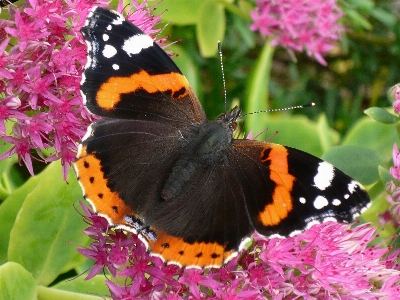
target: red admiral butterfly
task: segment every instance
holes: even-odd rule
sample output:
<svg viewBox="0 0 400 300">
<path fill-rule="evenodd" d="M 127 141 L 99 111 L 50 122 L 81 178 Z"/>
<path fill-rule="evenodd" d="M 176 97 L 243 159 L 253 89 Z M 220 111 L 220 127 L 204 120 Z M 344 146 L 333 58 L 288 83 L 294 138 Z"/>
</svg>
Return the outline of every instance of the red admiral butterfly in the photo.
<svg viewBox="0 0 400 300">
<path fill-rule="evenodd" d="M 186 79 L 170 57 L 148 36 L 118 13 L 97 7 L 90 12 L 82 31 L 88 50 L 87 62 L 81 84 L 81 90 L 87 110 L 103 118 L 90 126 L 79 148 L 75 168 L 85 196 L 99 215 L 105 216 L 112 225 L 138 234 L 153 255 L 159 256 L 166 261 L 188 267 L 219 267 L 240 251 L 246 241 L 255 231 L 266 237 L 285 237 L 295 235 L 317 223 L 334 220 L 340 222 L 349 223 L 370 205 L 369 195 L 360 184 L 330 164 L 302 151 L 273 143 L 232 138 L 241 110 L 237 107 L 209 122 L 201 105 Z"/>
</svg>

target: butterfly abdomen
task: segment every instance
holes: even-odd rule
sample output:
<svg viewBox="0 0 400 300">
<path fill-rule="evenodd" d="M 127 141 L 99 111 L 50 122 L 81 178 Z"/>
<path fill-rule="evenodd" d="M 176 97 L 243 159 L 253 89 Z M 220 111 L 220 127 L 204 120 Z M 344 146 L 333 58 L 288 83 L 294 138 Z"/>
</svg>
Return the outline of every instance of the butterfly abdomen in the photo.
<svg viewBox="0 0 400 300">
<path fill-rule="evenodd" d="M 191 180 L 194 174 L 199 167 L 199 163 L 195 160 L 187 157 L 184 157 L 177 161 L 177 162 L 173 168 L 167 180 L 164 185 L 161 195 L 162 198 L 167 201 L 172 200 L 183 193 L 182 192 L 186 188 L 188 184 Z"/>
</svg>

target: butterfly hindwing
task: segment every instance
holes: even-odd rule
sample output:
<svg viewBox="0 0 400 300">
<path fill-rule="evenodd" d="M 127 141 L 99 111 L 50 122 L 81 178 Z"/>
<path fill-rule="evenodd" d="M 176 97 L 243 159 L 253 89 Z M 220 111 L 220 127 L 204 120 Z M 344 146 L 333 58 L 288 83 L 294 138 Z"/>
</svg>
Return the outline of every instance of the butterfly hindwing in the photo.
<svg viewBox="0 0 400 300">
<path fill-rule="evenodd" d="M 159 252 L 168 261 L 174 261 L 185 266 L 220 266 L 242 249 L 247 238 L 251 236 L 254 230 L 249 217 L 241 188 L 240 178 L 236 172 L 235 167 L 214 166 L 206 169 L 201 168 L 197 171 L 190 187 L 187 191 L 174 199 L 160 204 L 153 211 L 153 218 L 150 222 L 158 236 L 163 237 L 158 240 L 148 242 L 153 252 Z M 166 239 L 177 240 L 173 237 L 181 237 L 180 242 L 168 243 L 168 250 L 161 247 Z"/>
<path fill-rule="evenodd" d="M 97 211 L 106 216 L 114 205 L 114 210 L 125 205 L 130 207 L 136 215 L 142 210 L 146 199 L 156 198 L 151 194 L 155 192 L 154 186 L 160 183 L 163 179 L 162 174 L 175 163 L 174 157 L 178 155 L 181 147 L 178 134 L 173 135 L 174 129 L 164 124 L 134 120 L 102 119 L 91 125 L 88 136 L 82 143 L 78 152 L 77 160 L 75 164 L 80 181 L 85 191 L 85 197 L 93 203 Z M 109 216 L 116 225 L 125 223 L 121 215 L 125 209 L 121 209 Z M 118 205 L 106 197 L 107 194 L 118 200 Z M 150 172 L 158 172 L 156 176 Z M 147 155 L 150 151 L 153 155 Z M 142 201 L 134 201 L 142 198 Z"/>
</svg>

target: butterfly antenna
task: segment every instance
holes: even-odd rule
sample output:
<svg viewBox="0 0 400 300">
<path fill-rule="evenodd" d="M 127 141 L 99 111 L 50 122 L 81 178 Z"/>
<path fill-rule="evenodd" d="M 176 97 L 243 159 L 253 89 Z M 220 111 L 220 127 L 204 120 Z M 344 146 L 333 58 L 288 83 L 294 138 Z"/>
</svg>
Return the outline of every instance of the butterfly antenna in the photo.
<svg viewBox="0 0 400 300">
<path fill-rule="evenodd" d="M 222 77 L 224 93 L 224 111 L 226 114 L 227 110 L 227 98 L 226 83 L 225 79 L 223 63 L 222 54 L 222 48 L 221 43 L 222 42 L 218 41 L 218 51 L 220 59 L 220 63 L 221 67 Z"/>
<path fill-rule="evenodd" d="M 240 116 L 244 117 L 248 115 L 256 114 L 264 112 L 269 112 L 284 111 L 296 109 L 303 108 L 312 107 L 316 105 L 314 102 L 311 102 L 306 104 L 295 106 L 283 108 L 272 109 L 266 110 L 262 110 L 254 112 L 247 113 Z"/>
</svg>

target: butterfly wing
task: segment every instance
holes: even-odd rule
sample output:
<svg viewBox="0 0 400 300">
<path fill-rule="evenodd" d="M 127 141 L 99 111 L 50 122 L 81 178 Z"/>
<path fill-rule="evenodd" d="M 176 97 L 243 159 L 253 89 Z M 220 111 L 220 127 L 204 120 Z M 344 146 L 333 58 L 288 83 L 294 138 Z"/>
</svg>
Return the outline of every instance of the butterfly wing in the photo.
<svg viewBox="0 0 400 300">
<path fill-rule="evenodd" d="M 240 169 L 243 179 L 242 183 L 243 189 L 248 191 L 245 197 L 247 208 L 250 213 L 255 229 L 264 236 L 292 236 L 310 227 L 314 224 L 330 221 L 349 223 L 370 205 L 370 199 L 367 193 L 361 185 L 350 177 L 330 164 L 305 152 L 292 148 L 276 144 L 247 140 L 236 140 L 234 144 L 236 162 Z"/>
<path fill-rule="evenodd" d="M 164 119 L 170 122 L 192 124 L 198 124 L 206 121 L 206 117 L 200 103 L 190 87 L 188 82 L 171 58 L 147 35 L 118 13 L 96 6 L 89 15 L 84 26 L 81 30 L 88 47 L 87 63 L 82 77 L 81 90 L 86 106 L 89 111 L 99 116 L 123 119 L 134 119 L 159 121 Z"/>
<path fill-rule="evenodd" d="M 81 90 L 86 106 L 92 113 L 104 117 L 90 126 L 79 148 L 75 168 L 86 198 L 90 201 L 98 213 L 108 218 L 112 225 L 128 226 L 126 216 L 139 220 L 142 212 L 147 210 L 146 205 L 151 206 L 160 196 L 153 193 L 158 192 L 185 145 L 185 136 L 190 136 L 196 132 L 198 125 L 207 121 L 200 103 L 179 69 L 166 53 L 148 36 L 119 14 L 96 6 L 88 16 L 82 32 L 88 47 L 88 60 L 82 77 Z"/>
<path fill-rule="evenodd" d="M 254 232 L 246 207 L 238 170 L 221 165 L 212 165 L 205 167 L 199 167 L 193 175 L 187 189 L 171 200 L 164 200 L 160 196 L 171 171 L 182 156 L 186 155 L 186 139 L 177 133 L 170 135 L 174 128 L 158 122 L 146 122 L 135 120 L 102 119 L 91 126 L 92 133 L 81 144 L 76 164 L 79 180 L 84 189 L 86 199 L 92 203 L 98 213 L 104 216 L 115 226 L 139 233 L 153 254 L 162 256 L 165 261 L 177 263 L 183 266 L 220 266 L 236 253 L 240 246 L 240 241 Z"/>
<path fill-rule="evenodd" d="M 152 205 L 160 196 L 155 194 L 161 187 L 180 154 L 183 144 L 180 136 L 174 127 L 155 122 L 147 122 L 135 120 L 103 119 L 93 124 L 90 128 L 91 132 L 80 146 L 77 159 L 75 164 L 79 180 L 84 190 L 85 196 L 93 205 L 97 212 L 107 217 L 115 225 L 127 224 L 123 217 L 130 215 L 139 218 L 140 213 L 146 209 L 144 205 Z"/>
<path fill-rule="evenodd" d="M 309 154 L 296 149 L 275 144 L 250 140 L 235 140 L 231 148 L 225 150 L 227 159 L 225 164 L 215 165 L 198 174 L 193 180 L 196 184 L 185 194 L 169 203 L 162 203 L 155 210 L 154 218 L 151 222 L 158 237 L 156 241 L 148 241 L 150 248 L 168 261 L 173 261 L 186 266 L 218 266 L 226 262 L 243 248 L 245 242 L 255 231 L 267 237 L 275 236 L 284 237 L 295 235 L 318 223 L 329 221 L 349 223 L 370 205 L 370 198 L 361 185 L 333 166 Z M 176 236 L 181 236 L 186 238 L 177 240 Z M 163 228 L 162 232 L 156 228 Z"/>
<path fill-rule="evenodd" d="M 245 194 L 242 188 L 239 170 L 235 165 L 215 165 L 205 168 L 200 168 L 192 180 L 191 188 L 171 201 L 164 202 L 155 207 L 150 222 L 152 229 L 159 238 L 154 241 L 147 241 L 152 252 L 161 255 L 164 260 L 174 262 L 187 267 L 194 266 L 199 267 L 220 266 L 236 255 L 239 250 L 243 248 L 246 241 L 246 237 L 250 237 L 254 231 L 244 198 Z"/>
</svg>

